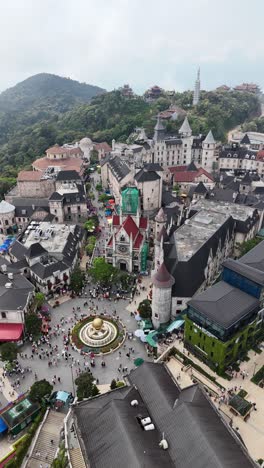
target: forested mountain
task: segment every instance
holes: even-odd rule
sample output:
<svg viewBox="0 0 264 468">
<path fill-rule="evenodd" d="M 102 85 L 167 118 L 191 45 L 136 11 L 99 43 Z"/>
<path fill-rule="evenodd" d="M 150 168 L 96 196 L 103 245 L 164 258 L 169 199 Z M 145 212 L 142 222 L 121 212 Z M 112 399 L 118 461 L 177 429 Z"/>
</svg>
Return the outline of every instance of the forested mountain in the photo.
<svg viewBox="0 0 264 468">
<path fill-rule="evenodd" d="M 56 112 L 64 112 L 70 109 L 73 105 L 87 103 L 96 95 L 105 92 L 102 88 L 55 75 L 46 73 L 41 73 L 30 77 L 13 87 L 8 89 L 0 94 L 0 112 L 11 112 L 9 111 L 23 112 L 34 109 L 34 110 L 47 111 L 52 110 Z"/>
<path fill-rule="evenodd" d="M 32 161 L 43 154 L 48 147 L 56 143 L 61 144 L 78 140 L 86 135 L 96 141 L 106 141 L 110 143 L 113 138 L 117 140 L 125 141 L 136 126 L 144 126 L 148 135 L 152 136 L 156 118 L 158 112 L 167 108 L 171 104 L 177 104 L 186 110 L 193 130 L 193 134 L 206 133 L 211 129 L 217 139 L 224 140 L 227 131 L 235 126 L 259 115 L 259 102 L 257 97 L 249 93 L 227 92 L 202 92 L 200 103 L 196 108 L 192 108 L 192 93 L 188 91 L 183 93 L 176 93 L 173 98 L 161 97 L 153 104 L 148 104 L 139 96 L 132 99 L 124 98 L 119 90 L 97 95 L 87 104 L 92 92 L 102 93 L 103 90 L 76 82 L 51 75 L 42 74 L 31 78 L 0 95 L 0 163 L 2 170 L 2 177 L 14 177 L 20 168 L 29 166 Z M 175 133 L 181 125 L 181 121 L 171 122 L 166 123 L 168 132 Z M 10 109 L 3 112 L 3 106 Z M 36 84 L 39 78 L 41 84 Z"/>
</svg>

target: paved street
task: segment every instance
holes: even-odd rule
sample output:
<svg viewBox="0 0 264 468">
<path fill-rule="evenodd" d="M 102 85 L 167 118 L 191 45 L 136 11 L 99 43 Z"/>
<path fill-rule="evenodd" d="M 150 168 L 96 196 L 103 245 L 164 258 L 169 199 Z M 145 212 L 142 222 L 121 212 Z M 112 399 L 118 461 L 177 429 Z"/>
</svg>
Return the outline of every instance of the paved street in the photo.
<svg viewBox="0 0 264 468">
<path fill-rule="evenodd" d="M 8 379 L 13 383 L 18 377 L 20 380 L 20 386 L 14 389 L 19 393 L 26 391 L 34 382 L 36 372 L 38 380 L 45 378 L 51 382 L 53 377 L 56 375 L 56 383 L 53 390 L 63 389 L 69 391 L 73 391 L 73 379 L 75 379 L 79 368 L 84 372 L 84 363 L 88 361 L 90 363 L 89 357 L 84 357 L 70 347 L 68 352 L 72 355 L 73 361 L 65 361 L 61 353 L 64 348 L 63 343 L 63 335 L 67 333 L 74 325 L 74 320 L 72 312 L 73 307 L 81 307 L 81 311 L 77 314 L 80 319 L 82 313 L 88 313 L 88 309 L 90 302 L 88 298 L 88 306 L 84 307 L 85 298 L 71 299 L 58 307 L 51 310 L 52 319 L 51 324 L 53 330 L 63 317 L 68 321 L 62 326 L 63 332 L 57 337 L 52 337 L 50 341 L 52 346 L 58 345 L 59 360 L 57 366 L 48 367 L 49 358 L 41 359 L 37 355 L 31 360 L 31 345 L 27 344 L 21 348 L 21 352 L 27 355 L 27 359 L 18 358 L 23 368 L 31 368 L 32 372 L 26 372 L 23 380 L 20 375 Z M 113 378 L 122 380 L 122 373 L 118 372 L 118 366 L 128 367 L 128 371 L 134 368 L 133 360 L 138 357 L 149 359 L 145 350 L 144 345 L 136 337 L 131 340 L 126 339 L 123 347 L 104 358 L 107 367 L 103 368 L 101 365 L 102 357 L 95 357 L 96 367 L 92 369 L 93 376 L 99 380 L 99 384 L 109 384 Z M 94 305 L 98 307 L 98 312 L 112 314 L 115 310 L 120 317 L 126 327 L 128 332 L 133 332 L 138 328 L 136 320 L 130 316 L 130 312 L 126 308 L 129 304 L 129 300 L 120 300 L 115 303 L 114 301 L 93 299 Z M 0 396 L 0 400 L 3 406 L 10 400 L 9 395 L 10 389 L 4 388 Z M 134 353 L 131 353 L 131 358 L 125 357 L 129 347 L 134 349 Z M 40 344 L 38 351 L 42 348 L 50 352 L 49 346 Z M 146 293 L 135 297 L 137 304 Z M 133 301 L 132 307 L 136 309 L 136 306 Z M 57 381 L 58 376 L 61 380 L 61 384 Z M 58 355 L 54 352 L 52 358 Z M 87 289 L 92 288 L 89 285 Z M 121 350 L 121 356 L 118 354 Z"/>
</svg>

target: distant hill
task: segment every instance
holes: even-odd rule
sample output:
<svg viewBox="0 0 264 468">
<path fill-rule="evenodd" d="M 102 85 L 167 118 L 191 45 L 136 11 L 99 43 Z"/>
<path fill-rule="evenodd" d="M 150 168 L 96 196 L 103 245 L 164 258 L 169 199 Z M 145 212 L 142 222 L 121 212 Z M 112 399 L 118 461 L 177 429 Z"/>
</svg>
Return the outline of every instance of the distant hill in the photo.
<svg viewBox="0 0 264 468">
<path fill-rule="evenodd" d="M 187 111 L 190 124 L 194 135 L 206 134 L 211 128 L 216 139 L 224 141 L 227 132 L 236 126 L 254 118 L 260 114 L 260 104 L 258 98 L 254 95 L 249 93 L 227 92 L 202 92 L 198 107 L 192 108 L 192 92 L 176 93 L 172 99 L 165 96 L 150 104 L 146 103 L 141 96 L 136 96 L 132 99 L 127 99 L 119 91 L 105 92 L 100 88 L 93 87 L 68 79 L 46 74 L 41 74 L 28 79 L 0 95 L 0 164 L 2 177 L 14 178 L 21 168 L 29 167 L 32 161 L 44 154 L 46 149 L 56 143 L 61 144 L 78 140 L 85 136 L 89 136 L 95 141 L 106 141 L 110 143 L 112 139 L 126 141 L 135 127 L 143 126 L 148 136 L 152 136 L 157 114 L 172 104 L 178 105 Z M 164 123 L 167 133 L 176 134 L 182 122 L 177 120 Z"/>
<path fill-rule="evenodd" d="M 70 109 L 73 105 L 87 103 L 95 96 L 104 92 L 104 89 L 84 83 L 80 83 L 74 80 L 47 73 L 41 73 L 28 78 L 0 94 L 0 112 L 20 111 L 25 111 L 34 108 L 40 108 L 44 106 L 59 112 L 64 112 Z"/>
</svg>

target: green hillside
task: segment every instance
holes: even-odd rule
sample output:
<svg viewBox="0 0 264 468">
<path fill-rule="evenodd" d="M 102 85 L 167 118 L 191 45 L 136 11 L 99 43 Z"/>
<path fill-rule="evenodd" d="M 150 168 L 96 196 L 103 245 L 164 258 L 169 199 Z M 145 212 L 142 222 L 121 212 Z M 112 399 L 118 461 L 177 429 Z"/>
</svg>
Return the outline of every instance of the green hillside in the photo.
<svg viewBox="0 0 264 468">
<path fill-rule="evenodd" d="M 217 139 L 224 141 L 226 132 L 236 126 L 259 115 L 259 101 L 257 97 L 248 93 L 226 92 L 202 92 L 200 102 L 197 108 L 192 108 L 192 93 L 188 91 L 182 93 L 178 93 L 170 100 L 165 96 L 160 98 L 153 104 L 148 104 L 140 97 L 129 99 L 124 98 L 119 91 L 115 91 L 98 95 L 92 99 L 90 103 L 83 103 L 90 99 L 85 91 L 87 86 L 82 84 L 50 75 L 37 75 L 0 95 L 0 162 L 2 169 L 2 177 L 14 177 L 19 169 L 29 166 L 32 161 L 43 154 L 48 147 L 56 143 L 61 144 L 74 141 L 86 136 L 96 141 L 106 141 L 110 143 L 113 138 L 117 140 L 125 141 L 136 126 L 144 126 L 148 135 L 152 136 L 157 114 L 161 110 L 167 109 L 169 105 L 174 103 L 186 109 L 194 134 L 207 133 L 211 128 Z M 4 99 L 4 105 L 7 105 L 7 99 L 12 100 L 12 95 L 14 101 L 11 107 L 15 105 L 17 110 L 1 111 L 1 99 Z M 167 131 L 173 133 L 177 132 L 181 122 L 167 122 Z M 51 82 L 55 84 L 50 88 L 46 82 L 42 83 L 42 77 L 52 77 Z M 32 89 L 32 96 L 27 92 L 23 91 L 27 81 Z M 35 80 L 38 76 L 42 85 L 39 87 Z M 97 92 L 102 93 L 101 88 L 96 88 Z M 32 97 L 32 104 L 28 104 Z M 58 85 L 61 79 L 62 86 Z"/>
</svg>

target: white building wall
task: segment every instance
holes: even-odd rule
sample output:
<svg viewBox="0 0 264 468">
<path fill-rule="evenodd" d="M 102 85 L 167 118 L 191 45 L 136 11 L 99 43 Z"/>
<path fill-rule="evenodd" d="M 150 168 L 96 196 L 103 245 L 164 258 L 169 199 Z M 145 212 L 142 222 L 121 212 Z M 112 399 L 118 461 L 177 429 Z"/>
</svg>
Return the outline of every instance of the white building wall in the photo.
<svg viewBox="0 0 264 468">
<path fill-rule="evenodd" d="M 152 296 L 152 320 L 154 328 L 158 329 L 162 323 L 163 324 L 170 322 L 171 316 L 171 288 L 159 288 L 153 285 Z"/>
</svg>

